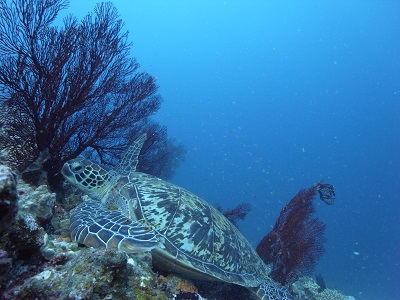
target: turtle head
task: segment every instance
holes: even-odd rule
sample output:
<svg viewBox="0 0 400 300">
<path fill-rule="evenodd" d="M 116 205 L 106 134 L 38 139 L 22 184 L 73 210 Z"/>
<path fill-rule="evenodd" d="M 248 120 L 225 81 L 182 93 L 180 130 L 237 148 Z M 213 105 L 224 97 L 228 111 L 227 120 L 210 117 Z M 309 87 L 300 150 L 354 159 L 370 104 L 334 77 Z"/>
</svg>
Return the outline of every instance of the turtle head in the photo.
<svg viewBox="0 0 400 300">
<path fill-rule="evenodd" d="M 100 201 L 106 192 L 109 185 L 111 176 L 109 171 L 105 169 L 97 164 L 90 161 L 86 159 L 80 158 L 76 158 L 66 162 L 62 168 L 61 172 L 64 177 L 69 183 L 78 188 L 86 194 L 92 198 Z"/>
</svg>

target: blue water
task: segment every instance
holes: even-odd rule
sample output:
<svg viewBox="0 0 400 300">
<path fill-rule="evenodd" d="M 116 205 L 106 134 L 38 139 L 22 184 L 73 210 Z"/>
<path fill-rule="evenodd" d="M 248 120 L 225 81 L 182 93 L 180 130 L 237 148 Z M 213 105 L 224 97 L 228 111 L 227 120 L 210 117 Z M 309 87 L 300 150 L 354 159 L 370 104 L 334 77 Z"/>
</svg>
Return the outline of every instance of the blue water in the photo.
<svg viewBox="0 0 400 300">
<path fill-rule="evenodd" d="M 127 1 L 115 0 L 115 4 L 130 33 L 129 38 L 134 44 L 132 51 L 144 70 L 157 77 L 164 103 L 155 119 L 169 128 L 169 134 L 187 147 L 186 160 L 177 171 L 173 182 L 190 190 L 212 203 L 228 208 L 243 202 L 251 203 L 253 210 L 239 226 L 245 236 L 255 245 L 270 229 L 283 206 L 301 189 L 321 180 L 335 186 L 337 197 L 335 206 L 328 206 L 318 200 L 317 214 L 327 225 L 326 252 L 316 268 L 325 278 L 326 284 L 358 299 L 398 299 L 400 292 L 400 192 L 400 28 L 400 2 L 395 0 L 357 1 Z M 71 0 L 68 11 L 79 17 L 92 10 L 97 1 Z"/>
</svg>

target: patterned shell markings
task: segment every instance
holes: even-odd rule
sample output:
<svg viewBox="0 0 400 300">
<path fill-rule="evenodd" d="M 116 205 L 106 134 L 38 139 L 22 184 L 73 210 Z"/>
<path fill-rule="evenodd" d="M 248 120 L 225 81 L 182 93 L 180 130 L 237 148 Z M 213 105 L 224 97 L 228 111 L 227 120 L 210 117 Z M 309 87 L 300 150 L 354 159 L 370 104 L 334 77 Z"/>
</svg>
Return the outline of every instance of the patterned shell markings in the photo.
<svg viewBox="0 0 400 300">
<path fill-rule="evenodd" d="M 258 286 L 265 278 L 270 271 L 260 259 L 253 248 L 233 224 L 205 201 L 191 193 L 174 185 L 147 174 L 135 172 L 129 175 L 130 195 L 132 200 L 137 199 L 129 204 L 137 206 L 132 208 L 137 219 L 142 219 L 153 228 L 163 243 L 166 251 L 181 263 L 204 272 L 225 281 L 247 286 Z"/>
</svg>

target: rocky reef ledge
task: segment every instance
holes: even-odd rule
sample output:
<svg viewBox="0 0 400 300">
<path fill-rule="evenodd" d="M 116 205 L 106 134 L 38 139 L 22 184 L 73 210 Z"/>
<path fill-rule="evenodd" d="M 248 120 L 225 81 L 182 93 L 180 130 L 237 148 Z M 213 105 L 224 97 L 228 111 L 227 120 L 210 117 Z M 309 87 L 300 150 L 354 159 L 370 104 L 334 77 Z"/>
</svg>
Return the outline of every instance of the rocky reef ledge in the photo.
<svg viewBox="0 0 400 300">
<path fill-rule="evenodd" d="M 140 300 L 149 299 L 171 300 L 210 299 L 252 299 L 247 289 L 229 284 L 217 282 L 193 282 L 173 274 L 165 274 L 152 268 L 150 253 L 128 254 L 119 251 L 82 247 L 69 239 L 69 210 L 82 200 L 80 196 L 70 191 L 61 196 L 50 192 L 43 180 L 35 186 L 26 184 L 21 178 L 17 180 L 17 176 L 8 166 L 0 165 L 0 299 L 136 299 Z M 292 292 L 297 299 L 320 300 L 350 300 L 355 298 L 346 296 L 335 290 L 323 289 L 310 277 L 300 277 L 292 286 Z"/>
</svg>

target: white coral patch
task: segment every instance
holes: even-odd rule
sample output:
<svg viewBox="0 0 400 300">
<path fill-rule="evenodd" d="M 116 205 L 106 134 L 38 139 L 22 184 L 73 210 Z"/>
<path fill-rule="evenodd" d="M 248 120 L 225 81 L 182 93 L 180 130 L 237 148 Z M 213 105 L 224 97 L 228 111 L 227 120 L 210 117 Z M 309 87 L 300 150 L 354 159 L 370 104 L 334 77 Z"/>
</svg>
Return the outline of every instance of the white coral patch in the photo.
<svg viewBox="0 0 400 300">
<path fill-rule="evenodd" d="M 134 266 L 136 266 L 137 265 L 135 261 L 131 258 L 128 258 L 127 263 L 128 264 Z"/>
<path fill-rule="evenodd" d="M 50 278 L 52 274 L 52 272 L 50 270 L 46 270 L 34 276 L 35 279 L 40 280 L 46 280 Z"/>
</svg>

